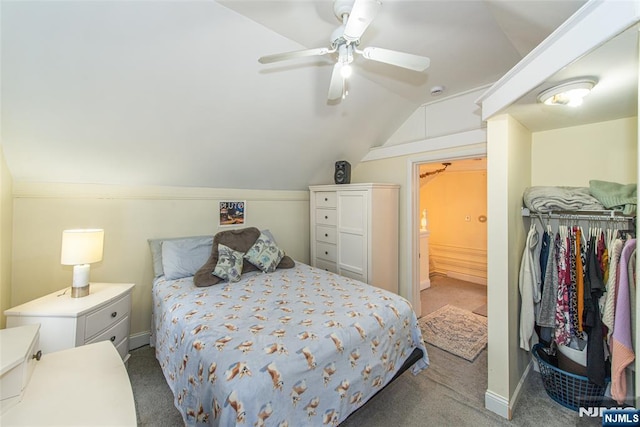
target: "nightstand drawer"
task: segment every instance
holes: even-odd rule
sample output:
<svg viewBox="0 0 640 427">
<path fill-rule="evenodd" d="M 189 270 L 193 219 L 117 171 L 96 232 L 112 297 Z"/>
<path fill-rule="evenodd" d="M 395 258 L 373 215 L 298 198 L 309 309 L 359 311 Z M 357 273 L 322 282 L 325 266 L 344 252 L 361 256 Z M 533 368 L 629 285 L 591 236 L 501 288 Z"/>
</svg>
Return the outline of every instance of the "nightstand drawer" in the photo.
<svg viewBox="0 0 640 427">
<path fill-rule="evenodd" d="M 90 340 L 85 343 L 88 344 L 107 340 L 111 341 L 115 345 L 119 344 L 122 340 L 128 336 L 129 328 L 129 318 L 130 317 L 126 316 L 119 321 L 119 322 Z"/>
<path fill-rule="evenodd" d="M 128 351 L 129 353 L 129 341 L 128 337 L 124 339 L 119 343 L 114 343 L 115 347 L 123 361 L 127 363 L 129 356 Z"/>
<path fill-rule="evenodd" d="M 85 327 L 85 342 L 104 329 L 108 328 L 127 316 L 130 311 L 131 304 L 130 294 L 100 309 L 93 313 L 87 315 Z"/>
</svg>

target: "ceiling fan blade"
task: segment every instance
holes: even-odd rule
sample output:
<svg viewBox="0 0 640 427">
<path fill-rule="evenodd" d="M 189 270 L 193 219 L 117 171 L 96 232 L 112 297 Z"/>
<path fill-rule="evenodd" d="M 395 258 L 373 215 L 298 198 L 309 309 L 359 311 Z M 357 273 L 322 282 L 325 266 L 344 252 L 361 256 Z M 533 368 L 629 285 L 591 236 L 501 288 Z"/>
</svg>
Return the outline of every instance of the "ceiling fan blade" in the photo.
<svg viewBox="0 0 640 427">
<path fill-rule="evenodd" d="M 375 47 L 368 47 L 361 51 L 355 51 L 368 59 L 417 71 L 423 71 L 428 68 L 430 64 L 430 60 L 429 58 L 412 54 Z"/>
<path fill-rule="evenodd" d="M 341 98 L 343 94 L 344 85 L 344 81 L 341 73 L 342 63 L 338 61 L 334 66 L 330 82 L 328 94 L 328 100 L 335 100 Z"/>
<path fill-rule="evenodd" d="M 324 55 L 330 53 L 335 52 L 335 49 L 331 49 L 324 47 L 322 48 L 318 48 L 295 51 L 276 54 L 264 56 L 259 58 L 258 61 L 263 64 L 271 63 L 291 59 L 313 56 L 317 56 Z"/>
<path fill-rule="evenodd" d="M 382 4 L 380 0 L 355 0 L 354 4 L 346 24 L 343 36 L 346 41 L 358 41 L 371 23 L 379 11 Z"/>
</svg>

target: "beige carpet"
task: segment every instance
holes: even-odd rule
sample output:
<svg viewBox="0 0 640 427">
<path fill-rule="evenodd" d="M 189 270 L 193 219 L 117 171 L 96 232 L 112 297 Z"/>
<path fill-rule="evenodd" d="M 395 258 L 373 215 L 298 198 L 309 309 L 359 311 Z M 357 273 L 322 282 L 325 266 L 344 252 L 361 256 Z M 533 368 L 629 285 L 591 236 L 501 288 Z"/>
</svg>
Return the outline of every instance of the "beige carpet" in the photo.
<svg viewBox="0 0 640 427">
<path fill-rule="evenodd" d="M 487 318 L 451 305 L 446 305 L 418 320 L 423 334 L 423 338 L 426 342 L 471 362 L 477 357 L 487 344 Z"/>
</svg>

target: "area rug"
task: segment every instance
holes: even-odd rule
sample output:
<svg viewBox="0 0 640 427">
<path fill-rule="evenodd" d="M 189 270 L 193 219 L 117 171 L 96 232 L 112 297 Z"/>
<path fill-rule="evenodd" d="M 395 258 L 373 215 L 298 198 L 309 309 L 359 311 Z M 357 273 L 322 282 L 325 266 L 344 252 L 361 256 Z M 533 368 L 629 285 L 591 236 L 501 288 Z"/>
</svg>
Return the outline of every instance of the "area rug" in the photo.
<svg viewBox="0 0 640 427">
<path fill-rule="evenodd" d="M 446 305 L 419 319 L 419 324 L 422 331 L 424 341 L 471 362 L 477 357 L 487 344 L 487 318 L 451 305 Z"/>
</svg>

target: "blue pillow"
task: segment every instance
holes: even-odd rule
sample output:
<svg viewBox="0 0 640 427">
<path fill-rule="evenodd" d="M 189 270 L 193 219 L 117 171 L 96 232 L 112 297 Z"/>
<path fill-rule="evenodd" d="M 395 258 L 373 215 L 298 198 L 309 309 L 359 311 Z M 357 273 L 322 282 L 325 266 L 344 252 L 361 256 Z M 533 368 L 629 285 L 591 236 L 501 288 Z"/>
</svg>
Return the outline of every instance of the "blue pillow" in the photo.
<svg viewBox="0 0 640 427">
<path fill-rule="evenodd" d="M 162 270 L 166 279 L 173 280 L 186 277 L 194 276 L 200 267 L 206 263 L 211 253 L 213 241 L 213 236 L 203 236 L 201 237 L 196 237 L 165 240 L 161 242 L 161 248 Z"/>
</svg>

